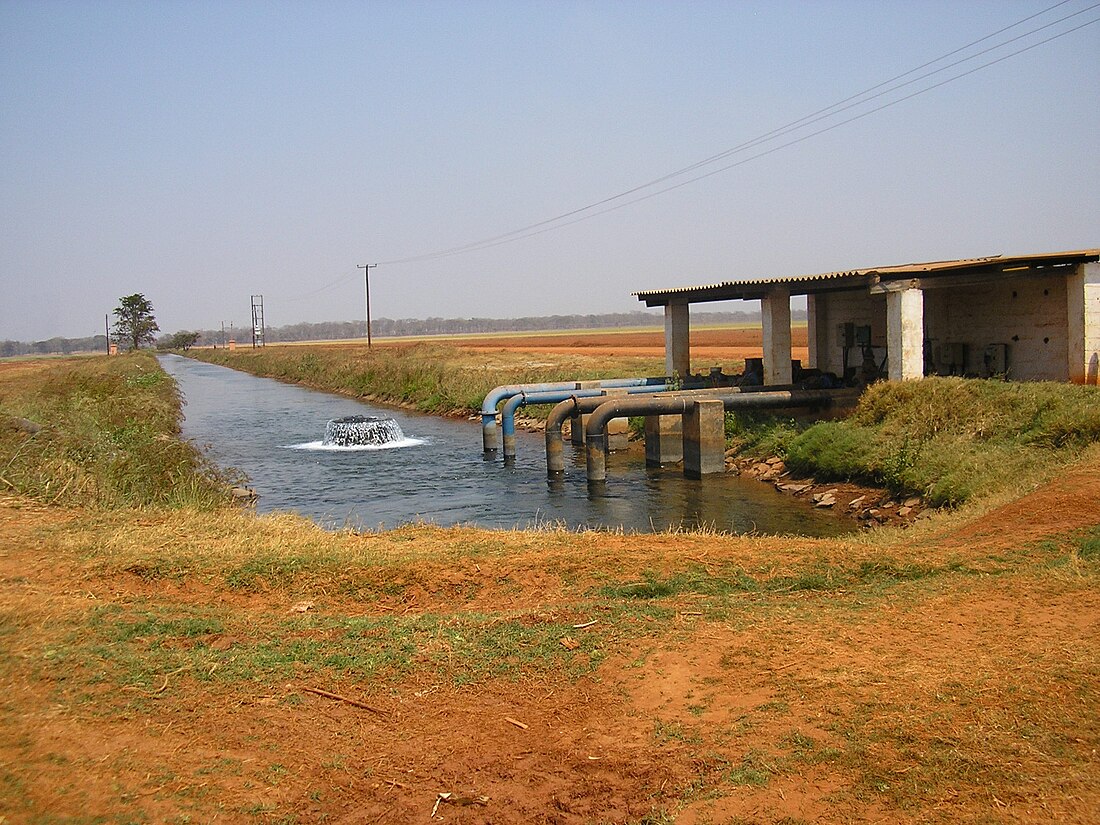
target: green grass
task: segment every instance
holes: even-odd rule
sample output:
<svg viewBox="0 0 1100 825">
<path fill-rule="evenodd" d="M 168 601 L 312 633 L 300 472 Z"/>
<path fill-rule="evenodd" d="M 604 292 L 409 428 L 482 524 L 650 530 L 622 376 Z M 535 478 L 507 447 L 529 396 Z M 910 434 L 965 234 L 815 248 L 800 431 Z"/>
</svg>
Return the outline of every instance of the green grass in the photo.
<svg viewBox="0 0 1100 825">
<path fill-rule="evenodd" d="M 1085 447 L 1100 440 L 1100 389 L 1059 383 L 1019 383 L 953 378 L 928 378 L 921 381 L 876 384 L 865 392 L 852 416 L 844 420 L 805 424 L 760 416 L 728 415 L 726 433 L 730 443 L 752 456 L 780 455 L 794 474 L 812 476 L 822 481 L 850 481 L 885 487 L 898 496 L 919 495 L 935 506 L 953 505 L 1036 482 L 1072 460 Z"/>
<path fill-rule="evenodd" d="M 590 672 L 603 660 L 612 625 L 579 635 L 570 623 L 534 614 L 424 614 L 410 617 L 322 615 L 258 621 L 225 608 L 173 606 L 146 603 L 124 607 L 116 604 L 92 608 L 83 620 L 41 651 L 41 675 L 52 680 L 97 683 L 104 681 L 153 693 L 170 674 L 183 673 L 198 681 L 245 682 L 304 678 L 323 673 L 337 678 L 370 679 L 388 683 L 415 669 L 447 672 L 455 684 L 470 684 L 491 678 L 550 671 L 571 679 Z M 571 651 L 560 643 L 565 636 L 579 636 L 582 646 Z"/>
<path fill-rule="evenodd" d="M 642 581 L 614 583 L 583 591 L 563 611 L 459 612 L 355 616 L 340 614 L 269 615 L 259 618 L 215 604 L 196 606 L 136 602 L 91 607 L 75 626 L 61 630 L 41 652 L 39 667 L 47 678 L 91 683 L 108 682 L 152 693 L 170 674 L 183 673 L 198 681 L 267 682 L 325 674 L 329 678 L 369 679 L 383 686 L 418 670 L 444 673 L 456 685 L 551 672 L 559 678 L 574 679 L 590 673 L 613 652 L 672 626 L 681 598 L 705 597 L 692 605 L 713 618 L 744 608 L 744 596 L 785 600 L 801 592 L 861 591 L 864 596 L 881 596 L 888 587 L 971 572 L 957 562 L 934 566 L 902 565 L 887 559 L 848 565 L 811 560 L 788 575 L 751 575 L 734 566 L 711 572 L 694 567 L 664 576 L 646 572 Z M 580 631 L 574 628 L 575 616 L 599 617 L 597 623 Z M 577 640 L 580 646 L 572 650 L 561 643 L 566 636 Z M 1069 545 L 1058 552 L 1073 553 Z"/>
<path fill-rule="evenodd" d="M 739 567 L 725 567 L 712 571 L 693 566 L 664 577 L 649 571 L 643 572 L 641 581 L 605 585 L 596 591 L 601 597 L 625 601 L 635 600 L 650 601 L 687 596 L 703 596 L 718 597 L 718 601 L 744 593 L 781 593 L 803 591 L 826 591 L 860 587 L 878 588 L 947 575 L 970 575 L 973 571 L 961 562 L 953 561 L 938 565 L 903 564 L 888 557 L 882 557 L 874 560 L 845 565 L 820 560 L 808 562 L 795 572 L 784 575 L 751 575 Z"/>
<path fill-rule="evenodd" d="M 1079 558 L 1093 562 L 1100 561 L 1100 527 L 1095 527 L 1077 539 L 1077 547 L 1076 551 Z"/>
</svg>

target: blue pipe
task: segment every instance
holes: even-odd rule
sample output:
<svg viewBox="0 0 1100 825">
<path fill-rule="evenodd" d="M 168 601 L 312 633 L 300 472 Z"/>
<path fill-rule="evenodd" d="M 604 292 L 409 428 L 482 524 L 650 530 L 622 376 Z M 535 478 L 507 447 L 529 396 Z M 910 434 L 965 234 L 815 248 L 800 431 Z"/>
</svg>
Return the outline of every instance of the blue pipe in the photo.
<svg viewBox="0 0 1100 825">
<path fill-rule="evenodd" d="M 504 405 L 501 415 L 501 423 L 503 447 L 503 456 L 506 461 L 514 458 L 516 454 L 515 423 L 515 414 L 518 408 L 530 404 L 555 404 L 573 398 L 587 398 L 607 395 L 607 389 L 624 389 L 628 395 L 664 392 L 668 390 L 668 384 L 663 382 L 658 384 L 647 384 L 613 388 L 594 388 L 533 392 L 524 391 L 510 397 Z"/>
<path fill-rule="evenodd" d="M 497 407 L 500 402 L 524 392 L 528 393 L 583 390 L 605 388 L 619 388 L 652 385 L 665 385 L 666 379 L 662 378 L 623 378 L 588 381 L 533 383 L 496 387 L 484 398 L 481 410 L 483 434 L 483 448 L 486 453 L 496 452 L 497 448 L 496 427 Z"/>
</svg>

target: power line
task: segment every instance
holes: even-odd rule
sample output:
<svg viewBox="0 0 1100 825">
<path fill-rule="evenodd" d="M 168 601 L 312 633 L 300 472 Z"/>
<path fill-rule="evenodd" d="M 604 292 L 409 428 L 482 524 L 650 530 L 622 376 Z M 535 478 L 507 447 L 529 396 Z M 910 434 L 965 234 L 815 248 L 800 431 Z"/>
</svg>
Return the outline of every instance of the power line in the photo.
<svg viewBox="0 0 1100 825">
<path fill-rule="evenodd" d="M 508 232 L 458 246 L 380 262 L 389 265 L 428 261 L 499 246 L 580 222 L 681 187 L 772 153 L 935 89 L 1078 30 L 1097 21 L 1092 20 L 1021 49 L 862 113 L 745 159 L 607 209 L 598 208 L 739 153 L 756 147 L 941 73 L 1099 7 L 1097 3 L 994 45 L 900 84 L 875 92 L 886 86 L 1006 32 L 1066 4 L 1069 0 L 1062 0 L 1049 7 L 855 94 L 729 149 L 618 193 L 586 205 Z"/>
<path fill-rule="evenodd" d="M 880 104 L 855 115 L 727 164 L 634 198 L 630 196 L 778 139 L 925 80 L 1100 7 L 1098 2 L 915 77 L 910 76 L 981 44 L 1065 5 L 1072 0 L 1061 1 L 861 91 L 735 146 L 628 189 L 552 217 L 497 235 L 461 245 L 416 255 L 379 262 L 388 265 L 403 264 L 435 260 L 516 242 L 579 223 L 658 196 L 751 162 L 929 92 L 1077 31 L 1100 20 L 1095 18 L 955 75 Z M 295 299 L 310 297 L 347 282 L 355 275 L 349 274 L 301 295 Z"/>
<path fill-rule="evenodd" d="M 1098 17 L 1065 31 L 974 68 L 894 100 L 886 102 L 872 109 L 774 147 L 765 150 L 751 156 L 661 189 L 583 216 L 577 217 L 570 221 L 540 228 L 530 232 L 476 247 L 477 251 L 529 238 L 584 221 L 644 201 L 751 162 L 891 107 L 977 72 L 1100 21 Z M 434 257 L 446 257 L 441 254 Z M 452 255 L 461 253 L 453 251 Z"/>
</svg>

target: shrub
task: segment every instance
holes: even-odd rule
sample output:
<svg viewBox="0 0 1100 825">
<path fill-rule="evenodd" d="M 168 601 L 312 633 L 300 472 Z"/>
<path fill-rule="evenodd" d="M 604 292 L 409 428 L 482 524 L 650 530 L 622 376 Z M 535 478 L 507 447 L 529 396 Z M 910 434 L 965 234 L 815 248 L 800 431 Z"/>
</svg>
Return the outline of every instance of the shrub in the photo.
<svg viewBox="0 0 1100 825">
<path fill-rule="evenodd" d="M 885 486 L 898 495 L 920 494 L 936 505 L 953 505 L 1015 485 L 1026 485 L 1074 456 L 1075 452 L 1100 439 L 1100 392 L 1096 388 L 1054 383 L 1012 383 L 955 378 L 928 378 L 918 382 L 879 383 L 867 389 L 853 414 L 845 421 L 821 422 L 797 432 L 787 421 L 727 421 L 727 435 L 734 444 L 751 453 L 784 455 L 791 471 L 828 480 L 847 480 Z"/>
</svg>

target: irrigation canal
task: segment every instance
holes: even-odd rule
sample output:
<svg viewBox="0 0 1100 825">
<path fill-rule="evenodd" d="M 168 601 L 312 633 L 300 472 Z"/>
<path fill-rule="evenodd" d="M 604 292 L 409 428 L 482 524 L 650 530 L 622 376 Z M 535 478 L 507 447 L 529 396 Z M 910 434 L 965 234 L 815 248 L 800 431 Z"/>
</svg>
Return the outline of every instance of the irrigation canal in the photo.
<svg viewBox="0 0 1100 825">
<path fill-rule="evenodd" d="M 564 483 L 551 486 L 546 480 L 544 443 L 541 434 L 517 433 L 517 461 L 511 466 L 483 458 L 480 423 L 386 409 L 178 356 L 160 356 L 161 366 L 176 380 L 185 399 L 183 435 L 204 448 L 217 464 L 243 471 L 259 495 L 258 511 L 294 511 L 328 528 L 379 529 L 422 520 L 443 526 L 469 524 L 492 528 L 526 528 L 555 523 L 572 528 L 607 528 L 638 532 L 703 526 L 725 531 L 828 536 L 852 530 L 850 522 L 779 495 L 766 484 L 733 476 L 712 476 L 701 481 L 685 480 L 679 468 L 647 469 L 640 449 L 610 455 L 606 490 L 591 496 L 586 483 L 583 452 L 566 445 L 567 469 Z M 395 418 L 406 438 L 382 448 L 340 448 L 321 444 L 328 420 L 353 415 L 380 415 Z"/>
</svg>

